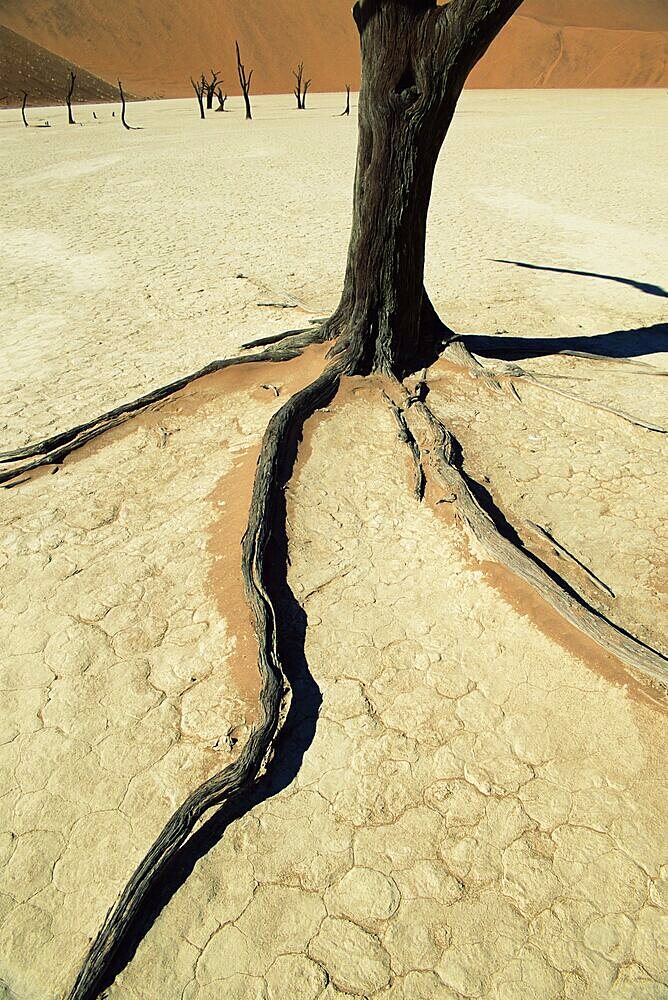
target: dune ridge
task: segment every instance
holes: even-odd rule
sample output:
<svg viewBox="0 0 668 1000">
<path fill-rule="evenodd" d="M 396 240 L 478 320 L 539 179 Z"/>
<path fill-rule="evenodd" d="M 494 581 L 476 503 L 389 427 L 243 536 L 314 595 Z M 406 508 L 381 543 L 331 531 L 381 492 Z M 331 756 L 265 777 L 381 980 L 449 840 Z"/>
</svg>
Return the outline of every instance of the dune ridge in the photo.
<svg viewBox="0 0 668 1000">
<path fill-rule="evenodd" d="M 32 41 L 0 24 L 0 97 L 5 106 L 14 106 L 20 103 L 22 91 L 28 92 L 31 105 L 43 106 L 64 103 L 69 73 L 72 68 L 77 74 L 76 88 L 73 99 L 74 104 L 86 102 L 107 102 L 118 98 L 118 91 L 113 85 Z"/>
<path fill-rule="evenodd" d="M 234 40 L 239 38 L 247 66 L 255 68 L 254 83 L 256 93 L 286 93 L 292 89 L 292 68 L 303 58 L 314 91 L 341 91 L 346 84 L 359 85 L 358 39 L 350 14 L 350 0 L 335 0 L 317 7 L 307 0 L 231 0 L 224 7 L 216 0 L 146 0 L 118 0 L 112 10 L 100 0 L 0 0 L 0 23 L 63 58 L 78 63 L 103 79 L 122 78 L 135 93 L 147 97 L 182 97 L 190 94 L 189 76 L 213 67 L 224 72 L 224 86 L 231 95 L 239 92 L 234 59 Z M 585 6 L 575 0 L 527 0 L 471 76 L 469 85 L 477 88 L 578 87 L 668 87 L 668 6 L 661 0 L 591 0 Z"/>
</svg>

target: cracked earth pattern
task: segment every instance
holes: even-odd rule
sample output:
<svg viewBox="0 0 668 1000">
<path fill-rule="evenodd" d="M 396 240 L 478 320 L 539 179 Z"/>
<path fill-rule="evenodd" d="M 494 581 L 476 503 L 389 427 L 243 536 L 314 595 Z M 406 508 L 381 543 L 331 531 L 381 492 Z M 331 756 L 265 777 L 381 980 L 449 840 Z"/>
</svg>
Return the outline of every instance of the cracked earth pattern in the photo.
<svg viewBox="0 0 668 1000">
<path fill-rule="evenodd" d="M 3 495 L 0 689 L 3 703 L 0 767 L 0 996 L 42 998 L 58 996 L 72 976 L 83 951 L 133 868 L 176 807 L 194 787 L 232 760 L 233 741 L 243 738 L 247 708 L 228 665 L 237 639 L 219 612 L 206 579 L 213 558 L 206 552 L 207 531 L 222 513 L 209 494 L 249 445 L 257 443 L 272 412 L 281 404 L 272 392 L 234 392 L 213 403 L 210 392 L 191 387 L 174 403 L 111 434 L 111 444 Z M 187 412 L 197 397 L 198 415 Z"/>
<path fill-rule="evenodd" d="M 559 358 L 541 359 L 537 385 L 525 380 L 514 382 L 522 403 L 508 393 L 494 393 L 466 375 L 435 368 L 430 375 L 430 406 L 455 432 L 464 449 L 466 468 L 477 482 L 487 483 L 511 523 L 519 529 L 527 545 L 550 560 L 554 568 L 607 617 L 656 649 L 668 650 L 665 614 L 665 554 L 668 543 L 668 480 L 665 460 L 666 436 L 631 425 L 619 417 L 587 406 L 590 399 L 668 428 L 664 378 L 625 370 L 622 378 L 614 362 Z M 586 577 L 581 568 L 545 547 L 532 525 L 541 526 L 612 591 L 613 597 Z M 578 395 L 580 400 L 567 399 L 542 388 L 545 384 Z M 655 371 L 666 370 L 659 362 Z"/>
<path fill-rule="evenodd" d="M 110 993 L 115 1000 L 279 1000 L 352 996 L 388 1000 L 666 1000 L 667 992 L 666 730 L 658 711 L 598 675 L 506 604 L 466 555 L 462 532 L 410 498 L 411 472 L 386 408 L 360 399 L 320 421 L 308 459 L 290 488 L 291 586 L 308 613 L 307 660 L 323 696 L 315 737 L 291 785 L 232 826 L 167 907 Z M 235 679 L 235 635 L 211 589 L 207 532 L 221 530 L 217 488 L 260 435 L 282 398 L 239 391 L 156 411 L 60 470 L 3 494 L 0 599 L 2 730 L 0 734 L 0 997 L 4 1000 L 57 1000 L 70 982 L 104 914 L 163 822 L 194 786 L 234 757 L 234 738 L 243 739 L 247 708 Z M 291 326 L 298 312 L 257 305 L 266 299 L 325 313 L 336 304 L 348 236 L 355 129 L 343 140 L 328 107 L 296 136 L 283 119 L 234 126 L 227 141 L 200 128 L 189 104 L 142 105 L 149 129 L 137 134 L 130 173 L 124 135 L 98 130 L 7 133 L 2 144 L 8 192 L 2 242 L 7 318 L 1 340 L 9 374 L 1 387 L 3 448 L 61 429 L 233 350 L 242 339 Z M 615 94 L 615 127 L 606 94 L 493 95 L 468 92 L 437 176 L 431 215 L 428 284 L 442 313 L 456 330 L 570 337 L 653 326 L 661 321 L 660 300 L 616 281 L 615 275 L 664 285 L 665 231 L 656 197 L 664 175 L 658 94 Z M 457 405 L 435 380 L 431 402 L 463 441 L 470 471 L 485 476 L 510 520 L 539 522 L 615 591 L 611 604 L 574 570 L 577 589 L 637 634 L 659 646 L 657 437 L 519 383 L 523 404 L 484 396 L 461 377 Z M 596 367 L 591 397 L 665 425 L 665 405 L 648 379 Z M 575 378 L 560 384 L 580 393 L 591 363 L 540 358 L 524 367 Z M 488 259 L 493 256 L 601 273 L 599 279 L 521 270 Z M 229 183 L 207 184 L 199 168 L 214 159 Z M 619 144 L 645 150 L 631 172 Z M 294 159 L 306 165 L 294 187 Z"/>
<path fill-rule="evenodd" d="M 313 449 L 290 488 L 291 587 L 308 614 L 307 659 L 323 698 L 315 737 L 292 784 L 234 824 L 164 911 L 109 994 L 115 1000 L 161 996 L 171 1000 L 277 1000 L 289 991 L 294 1000 L 350 996 L 389 1000 L 480 998 L 554 1000 L 658 1000 L 666 997 L 666 929 L 668 897 L 663 771 L 665 728 L 659 715 L 570 655 L 507 605 L 463 557 L 460 528 L 442 522 L 409 495 L 410 471 L 391 416 L 382 404 L 361 399 L 333 409 L 312 436 Z"/>
</svg>

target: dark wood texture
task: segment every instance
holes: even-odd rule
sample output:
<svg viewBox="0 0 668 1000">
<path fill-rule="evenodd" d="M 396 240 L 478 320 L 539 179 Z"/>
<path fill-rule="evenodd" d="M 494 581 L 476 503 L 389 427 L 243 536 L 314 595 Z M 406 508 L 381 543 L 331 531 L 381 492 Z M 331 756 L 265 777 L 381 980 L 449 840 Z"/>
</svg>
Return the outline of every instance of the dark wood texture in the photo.
<svg viewBox="0 0 668 1000">
<path fill-rule="evenodd" d="M 73 116 L 72 107 L 72 100 L 75 88 L 76 80 L 76 73 L 70 70 L 68 91 L 66 100 L 68 111 L 68 124 L 75 125 L 76 123 Z"/>
<path fill-rule="evenodd" d="M 425 310 L 423 282 L 427 215 L 436 163 L 467 75 L 523 0 L 453 0 L 446 6 L 437 6 L 435 0 L 363 0 L 355 5 L 354 15 L 361 38 L 362 80 L 359 103 L 359 135 L 352 228 L 345 282 L 338 318 L 345 329 L 343 346 L 348 348 L 351 370 L 363 375 L 376 370 L 402 376 L 421 367 L 441 347 L 444 331 L 429 320 L 430 309 Z"/>
<path fill-rule="evenodd" d="M 200 113 L 200 118 L 204 121 L 206 117 L 205 112 L 204 95 L 206 87 L 206 82 L 203 74 L 199 81 L 195 81 L 191 76 L 191 84 L 195 92 Z"/>
<path fill-rule="evenodd" d="M 236 43 L 237 66 L 239 79 L 245 103 L 246 115 L 246 120 L 252 120 L 252 109 L 250 99 L 250 87 L 253 74 L 253 70 L 247 73 L 244 65 L 241 60 L 240 50 L 238 40 Z"/>
</svg>

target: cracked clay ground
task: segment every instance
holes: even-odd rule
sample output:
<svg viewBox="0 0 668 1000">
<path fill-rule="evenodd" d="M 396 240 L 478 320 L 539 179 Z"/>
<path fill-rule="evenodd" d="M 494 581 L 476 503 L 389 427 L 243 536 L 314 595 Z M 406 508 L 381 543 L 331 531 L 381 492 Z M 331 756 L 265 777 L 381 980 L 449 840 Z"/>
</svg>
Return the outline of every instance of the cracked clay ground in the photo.
<svg viewBox="0 0 668 1000">
<path fill-rule="evenodd" d="M 579 637 L 488 561 L 458 518 L 453 498 L 433 493 L 421 504 L 413 497 L 410 456 L 376 381 L 346 380 L 336 401 L 310 422 L 288 493 L 289 585 L 308 621 L 284 768 L 276 793 L 230 826 L 166 906 L 109 992 L 109 1000 L 469 1000 L 664 1000 L 668 995 L 668 874 L 665 764 L 667 749 L 664 694 Z M 297 362 L 243 367 L 204 378 L 32 480 L 2 492 L 0 571 L 2 727 L 0 731 L 0 997 L 4 1000 L 60 1000 L 110 906 L 174 808 L 200 783 L 235 758 L 255 717 L 258 685 L 253 643 L 240 589 L 238 549 L 258 446 L 272 413 L 322 368 L 322 352 L 313 348 Z M 485 486 L 517 533 L 597 609 L 650 645 L 665 650 L 665 436 L 588 405 L 596 401 L 666 427 L 665 354 L 644 350 L 637 365 L 560 356 L 519 361 L 542 385 L 516 380 L 518 399 L 442 362 L 428 372 L 429 405 L 461 442 L 466 472 Z M 62 402 L 45 413 L 26 379 L 23 421 L 10 413 L 11 445 L 69 423 Z M 617 330 L 658 324 L 664 300 L 617 288 Z M 503 316 L 513 334 L 533 335 L 546 316 L 521 321 L 531 288 Z M 599 285 L 585 309 L 611 330 L 608 299 Z M 74 404 L 77 418 L 95 412 L 88 369 Z M 178 374 L 213 356 L 196 337 Z M 564 293 L 554 337 L 579 314 Z M 574 205 L 560 205 L 566 221 L 556 235 L 573 237 Z M 119 402 L 117 374 L 100 389 L 104 401 Z M 270 333 L 259 314 L 244 317 L 245 329 Z M 507 384 L 507 363 L 486 360 Z M 12 379 L 9 396 L 20 399 L 21 378 Z M 556 386 L 581 398 L 565 397 L 540 387 Z"/>
</svg>

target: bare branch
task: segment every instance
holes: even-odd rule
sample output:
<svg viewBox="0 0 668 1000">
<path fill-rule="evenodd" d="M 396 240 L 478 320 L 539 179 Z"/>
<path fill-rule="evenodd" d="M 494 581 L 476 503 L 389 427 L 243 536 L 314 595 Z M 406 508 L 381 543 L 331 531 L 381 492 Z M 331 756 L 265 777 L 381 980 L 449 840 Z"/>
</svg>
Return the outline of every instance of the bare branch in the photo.
<svg viewBox="0 0 668 1000">
<path fill-rule="evenodd" d="M 206 82 L 203 74 L 199 81 L 196 82 L 192 77 L 190 77 L 192 86 L 196 94 L 198 104 L 200 112 L 200 116 L 203 121 L 206 118 L 204 106 L 204 95 L 206 88 Z"/>
<path fill-rule="evenodd" d="M 76 123 L 73 117 L 72 108 L 72 99 L 74 92 L 76 80 L 76 73 L 71 69 L 70 74 L 69 87 L 66 101 L 68 109 L 68 123 L 71 125 L 75 125 Z"/>
<path fill-rule="evenodd" d="M 458 59 L 467 74 L 485 53 L 494 39 L 522 4 L 523 0 L 451 0 L 438 14 L 447 26 L 446 34 L 450 43 L 453 35 L 460 40 L 461 46 L 459 50 Z"/>
<path fill-rule="evenodd" d="M 246 106 L 246 120 L 252 120 L 252 112 L 250 98 L 250 87 L 253 74 L 253 69 L 247 75 L 245 67 L 241 60 L 240 50 L 238 40 L 235 43 L 236 48 L 238 75 Z"/>
</svg>

